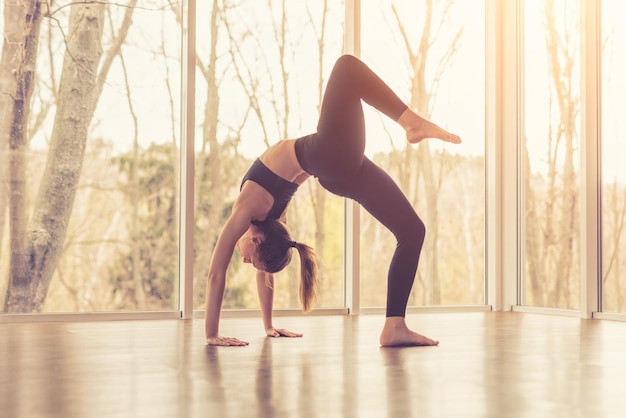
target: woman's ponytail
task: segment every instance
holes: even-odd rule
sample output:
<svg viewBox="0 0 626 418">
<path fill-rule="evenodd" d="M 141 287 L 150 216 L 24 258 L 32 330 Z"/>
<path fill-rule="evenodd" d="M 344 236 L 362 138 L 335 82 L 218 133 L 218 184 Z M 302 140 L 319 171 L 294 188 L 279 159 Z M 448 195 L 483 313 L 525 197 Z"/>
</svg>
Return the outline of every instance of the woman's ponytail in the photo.
<svg viewBox="0 0 626 418">
<path fill-rule="evenodd" d="M 300 289 L 300 297 L 303 307 L 303 312 L 310 312 L 313 302 L 317 295 L 317 286 L 318 282 L 317 273 L 317 264 L 315 252 L 312 247 L 302 243 L 298 243 L 294 241 L 290 245 L 298 250 L 300 260 L 301 276 Z"/>
</svg>

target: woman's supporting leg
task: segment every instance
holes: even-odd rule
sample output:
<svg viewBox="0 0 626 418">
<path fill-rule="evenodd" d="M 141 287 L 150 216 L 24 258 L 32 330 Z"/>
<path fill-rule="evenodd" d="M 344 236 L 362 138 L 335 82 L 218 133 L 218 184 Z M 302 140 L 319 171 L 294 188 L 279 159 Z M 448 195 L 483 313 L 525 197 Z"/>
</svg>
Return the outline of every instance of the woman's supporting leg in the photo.
<svg viewBox="0 0 626 418">
<path fill-rule="evenodd" d="M 397 242 L 388 273 L 388 280 L 386 316 L 405 316 L 406 307 L 417 269 L 419 258 L 426 232 L 424 224 L 415 211 L 411 204 L 390 176 L 383 170 L 365 157 L 359 174 L 351 184 L 344 185 L 347 196 L 356 201 L 395 236 Z"/>
<path fill-rule="evenodd" d="M 357 176 L 348 184 L 343 184 L 339 186 L 346 195 L 360 203 L 366 210 L 394 234 L 397 243 L 388 272 L 386 316 L 386 323 L 381 336 L 381 345 L 386 346 L 409 345 L 437 345 L 435 341 L 409 330 L 404 321 L 408 299 L 412 288 L 425 235 L 425 226 L 406 197 L 388 174 L 365 157 L 361 168 Z"/>
</svg>

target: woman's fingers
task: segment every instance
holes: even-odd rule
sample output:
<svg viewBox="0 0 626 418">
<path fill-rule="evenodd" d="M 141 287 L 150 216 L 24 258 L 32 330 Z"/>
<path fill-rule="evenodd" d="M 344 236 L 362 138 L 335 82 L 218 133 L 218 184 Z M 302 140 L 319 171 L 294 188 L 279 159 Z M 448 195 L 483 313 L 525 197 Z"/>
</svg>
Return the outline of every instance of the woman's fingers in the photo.
<svg viewBox="0 0 626 418">
<path fill-rule="evenodd" d="M 216 346 L 246 346 L 250 343 L 238 339 L 233 337 L 211 337 L 206 340 L 207 345 Z M 290 331 L 286 329 L 279 329 L 271 328 L 266 331 L 268 336 L 277 338 L 280 337 L 286 337 L 293 338 L 302 337 L 304 334 Z"/>
<path fill-rule="evenodd" d="M 277 337 L 278 337 L 282 336 L 292 338 L 301 337 L 304 335 L 300 333 L 296 333 L 285 329 L 274 329 L 274 332 L 272 336 Z"/>
<path fill-rule="evenodd" d="M 248 342 L 242 341 L 236 338 L 228 337 L 212 337 L 207 339 L 207 345 L 220 346 L 246 346 L 250 344 Z"/>
</svg>

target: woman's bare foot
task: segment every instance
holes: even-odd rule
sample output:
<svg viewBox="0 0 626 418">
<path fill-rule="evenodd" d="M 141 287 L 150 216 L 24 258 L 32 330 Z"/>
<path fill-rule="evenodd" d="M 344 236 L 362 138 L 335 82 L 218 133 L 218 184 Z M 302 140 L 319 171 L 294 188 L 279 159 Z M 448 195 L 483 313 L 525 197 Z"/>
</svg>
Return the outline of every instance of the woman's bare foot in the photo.
<svg viewBox="0 0 626 418">
<path fill-rule="evenodd" d="M 462 143 L 460 137 L 447 131 L 435 124 L 421 117 L 411 110 L 407 109 L 401 115 L 397 122 L 405 129 L 408 142 L 413 144 L 418 143 L 427 138 L 433 138 L 456 144 Z"/>
<path fill-rule="evenodd" d="M 410 330 L 406 325 L 404 317 L 387 317 L 382 331 L 380 337 L 380 346 L 385 347 L 414 346 L 434 346 L 439 344 L 439 341 L 431 339 L 415 332 Z"/>
</svg>

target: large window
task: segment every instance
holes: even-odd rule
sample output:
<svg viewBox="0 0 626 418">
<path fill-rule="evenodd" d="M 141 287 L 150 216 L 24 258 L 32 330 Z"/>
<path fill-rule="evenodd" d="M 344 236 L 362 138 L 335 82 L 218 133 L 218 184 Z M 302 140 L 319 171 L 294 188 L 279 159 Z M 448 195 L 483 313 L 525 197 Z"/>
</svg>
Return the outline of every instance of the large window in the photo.
<svg viewBox="0 0 626 418">
<path fill-rule="evenodd" d="M 3 1 L 4 20 L 0 80 L 0 311 L 10 313 L 175 310 L 177 306 L 178 230 L 178 163 L 180 83 L 180 32 L 178 3 L 157 0 L 122 3 L 94 2 L 52 2 L 49 11 L 45 2 Z M 35 18 L 27 24 L 26 14 Z M 28 9 L 35 4 L 43 10 Z"/>
<path fill-rule="evenodd" d="M 195 151 L 196 157 L 194 307 L 204 309 L 206 275 L 216 238 L 229 214 L 243 175 L 250 165 L 266 148 L 280 140 L 297 138 L 315 132 L 323 88 L 332 66 L 343 50 L 343 30 L 344 6 L 342 1 L 322 2 L 313 0 L 298 2 L 245 0 L 234 2 L 197 2 L 198 30 Z M 344 307 L 343 244 L 344 201 L 322 189 L 313 178 L 301 186 L 290 205 L 287 215 L 287 223 L 294 239 L 315 247 L 320 263 L 321 288 L 315 307 Z M 255 271 L 236 254 L 232 259 L 227 277 L 224 308 L 258 308 Z M 295 255 L 290 267 L 275 275 L 274 308 L 297 308 L 301 306 L 298 295 L 300 260 Z"/>
<path fill-rule="evenodd" d="M 626 80 L 622 74 L 626 74 L 626 55 L 624 51 L 624 41 L 626 37 L 626 29 L 623 24 L 626 14 L 623 3 L 618 0 L 602 0 L 602 22 L 602 110 L 602 189 L 602 307 L 604 312 L 626 313 L 626 234 L 625 230 L 626 216 L 626 170 L 623 160 L 626 153 L 626 123 L 623 115 L 624 111 L 623 98 L 626 93 Z"/>
<path fill-rule="evenodd" d="M 521 214 L 522 230 L 522 305 L 571 309 L 578 309 L 580 292 L 579 239 L 580 223 L 579 219 L 580 79 L 580 18 L 579 3 L 565 0 L 525 0 L 523 12 L 523 116 L 520 152 L 522 208 Z"/>
<path fill-rule="evenodd" d="M 368 143 L 366 154 L 393 177 L 407 196 L 426 225 L 426 240 L 420 257 L 418 271 L 409 304 L 413 306 L 436 305 L 480 305 L 485 303 L 485 165 L 485 110 L 485 48 L 485 9 L 481 1 L 417 1 L 387 0 L 375 2 L 362 2 L 362 49 L 364 61 L 374 69 L 410 107 L 426 118 L 459 135 L 464 143 L 453 145 L 434 140 L 427 140 L 417 145 L 407 144 L 405 134 L 399 126 L 370 108 L 366 109 Z M 393 235 L 362 209 L 361 214 L 361 302 L 364 307 L 385 306 L 388 267 L 396 244 Z"/>
<path fill-rule="evenodd" d="M 305 136 L 315 130 L 323 91 L 334 62 L 344 50 L 346 8 L 344 1 L 194 1 L 197 33 L 190 33 L 196 59 L 193 97 L 181 90 L 184 67 L 181 56 L 185 1 L 131 0 L 119 2 L 1 2 L 0 82 L 0 313 L 60 313 L 168 311 L 171 316 L 179 307 L 179 280 L 192 280 L 194 309 L 204 310 L 206 276 L 216 239 L 233 206 L 244 173 L 255 158 L 277 141 Z M 400 127 L 366 105 L 367 156 L 388 172 L 400 186 L 426 224 L 427 233 L 409 306 L 485 304 L 485 231 L 486 219 L 498 219 L 494 236 L 502 236 L 502 251 L 509 261 L 518 256 L 517 277 L 490 277 L 490 286 L 510 304 L 575 310 L 580 308 L 581 288 L 580 238 L 582 198 L 581 187 L 581 145 L 590 139 L 581 137 L 581 20 L 580 0 L 522 0 L 513 3 L 448 0 L 360 0 L 360 34 L 353 34 L 359 55 L 414 111 L 462 137 L 461 145 L 432 140 L 409 146 Z M 626 314 L 625 236 L 626 214 L 626 176 L 619 156 L 625 154 L 621 97 L 626 94 L 623 13 L 621 0 L 597 0 L 600 14 L 600 80 L 584 80 L 591 94 L 597 81 L 600 103 L 601 251 L 602 311 Z M 320 260 L 321 290 L 314 307 L 344 308 L 345 200 L 324 191 L 313 178 L 300 187 L 288 211 L 287 222 L 294 238 L 315 248 Z M 519 195 L 516 214 L 506 204 L 486 214 L 485 166 L 485 56 L 493 56 L 496 66 L 503 63 L 500 49 L 511 52 L 505 59 L 520 58 L 517 75 L 494 69 L 498 87 L 509 89 L 506 97 L 489 96 L 488 109 L 497 108 L 493 127 L 496 155 L 508 162 L 518 158 L 516 167 L 502 166 L 502 184 Z M 388 268 L 395 245 L 394 236 L 361 209 L 359 231 L 360 307 L 385 306 Z M 234 255 L 227 275 L 225 309 L 258 309 L 255 270 Z M 275 308 L 299 308 L 299 261 L 296 255 L 290 266 L 276 276 Z M 193 199 L 181 203 L 179 196 L 181 154 L 181 126 L 193 133 L 194 182 Z M 191 278 L 179 278 L 179 210 L 193 200 L 194 224 L 185 226 L 185 233 L 193 231 Z M 195 126 L 181 125 L 181 103 L 194 98 Z M 502 46 L 486 55 L 485 23 L 501 36 Z M 497 250 L 488 264 L 498 275 L 501 254 Z M 502 26 L 485 21 L 485 16 L 508 19 Z M 502 190 L 491 190 L 490 203 L 499 200 Z M 521 24 L 515 31 L 507 27 L 517 21 Z M 519 228 L 501 228 L 504 221 Z"/>
</svg>

